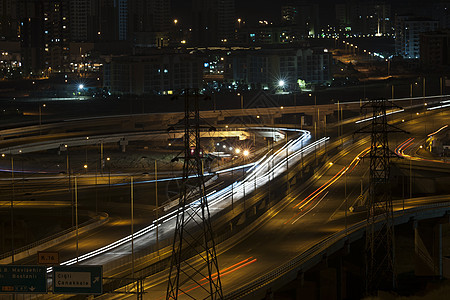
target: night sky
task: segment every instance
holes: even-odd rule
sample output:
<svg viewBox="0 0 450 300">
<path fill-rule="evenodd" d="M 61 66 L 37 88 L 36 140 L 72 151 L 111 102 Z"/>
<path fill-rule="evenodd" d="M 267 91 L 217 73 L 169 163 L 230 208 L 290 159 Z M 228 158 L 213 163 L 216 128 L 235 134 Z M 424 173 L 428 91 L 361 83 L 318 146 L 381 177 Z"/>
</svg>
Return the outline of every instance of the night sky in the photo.
<svg viewBox="0 0 450 300">
<path fill-rule="evenodd" d="M 254 21 L 261 19 L 269 18 L 275 21 L 279 19 L 281 14 L 280 8 L 281 6 L 281 2 L 272 0 L 239 0 L 235 2 L 236 10 L 236 17 L 247 19 L 249 18 Z M 172 7 L 174 16 L 181 19 L 189 18 L 188 12 L 189 12 L 191 5 L 192 0 L 172 0 Z"/>
<path fill-rule="evenodd" d="M 253 24 L 259 20 L 266 19 L 276 22 L 280 20 L 281 14 L 281 5 L 289 1 L 287 0 L 235 0 L 236 12 L 236 17 L 246 20 Z M 328 20 L 330 18 L 334 19 L 334 5 L 337 3 L 344 3 L 346 0 L 312 0 L 311 3 L 319 3 L 320 7 L 320 12 L 322 21 Z M 192 0 L 172 0 L 172 10 L 175 17 L 181 19 L 189 19 L 189 13 L 191 6 Z M 387 0 L 384 2 L 392 4 L 392 11 L 397 11 L 401 13 L 405 13 L 406 8 L 423 5 L 427 5 L 428 1 L 424 3 L 422 0 Z"/>
</svg>

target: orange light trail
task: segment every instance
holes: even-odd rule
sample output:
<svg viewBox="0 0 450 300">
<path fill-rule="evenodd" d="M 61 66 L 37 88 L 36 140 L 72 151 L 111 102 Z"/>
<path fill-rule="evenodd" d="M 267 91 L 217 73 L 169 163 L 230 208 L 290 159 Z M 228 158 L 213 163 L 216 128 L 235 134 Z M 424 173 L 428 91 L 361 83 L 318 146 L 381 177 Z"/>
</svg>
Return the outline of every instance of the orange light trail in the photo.
<svg viewBox="0 0 450 300">
<path fill-rule="evenodd" d="M 226 268 L 221 271 L 220 276 L 221 278 L 226 275 L 230 274 L 236 271 L 257 261 L 257 259 L 256 258 L 252 259 L 252 256 L 248 258 L 243 260 L 231 266 Z M 198 282 L 204 282 L 200 284 L 192 284 L 188 286 L 186 290 L 184 290 L 180 289 L 181 293 L 178 294 L 181 295 L 185 294 L 202 286 L 209 283 L 209 278 L 206 277 L 202 279 Z M 217 279 L 217 273 L 215 273 L 211 275 L 213 281 Z M 163 299 L 165 298 L 161 298 L 159 299 Z"/>
<path fill-rule="evenodd" d="M 408 148 L 413 145 L 414 138 L 409 138 L 398 146 L 397 147 L 395 150 L 395 153 L 400 156 L 407 158 L 411 160 L 420 161 L 424 161 L 442 163 L 448 163 L 448 162 L 437 160 L 432 160 L 419 157 L 412 156 L 404 153 L 404 151 Z"/>
<path fill-rule="evenodd" d="M 438 133 L 442 130 L 448 127 L 448 125 L 446 125 L 442 127 L 436 131 L 432 133 L 428 134 L 428 137 L 430 137 Z"/>
<path fill-rule="evenodd" d="M 347 167 L 344 167 L 334 175 L 334 176 L 308 196 L 293 207 L 294 209 L 298 207 L 300 211 L 293 216 L 287 221 L 284 224 L 291 222 L 291 220 L 297 217 L 303 210 L 303 208 L 308 209 L 311 207 L 313 200 L 317 197 L 329 187 L 343 176 L 347 171 L 352 172 L 354 168 L 358 165 L 360 161 L 360 157 L 365 156 L 370 150 L 370 148 L 366 148 L 359 153 L 350 163 Z M 297 219 L 292 223 L 293 225 Z"/>
<path fill-rule="evenodd" d="M 318 195 L 324 188 L 324 187 L 326 188 L 331 181 L 336 178 L 339 174 L 340 173 L 345 169 L 345 167 L 342 169 L 337 173 L 330 179 L 328 181 L 318 188 L 313 192 L 309 195 L 303 200 L 294 206 L 293 208 L 295 208 L 297 207 L 314 195 L 314 196 L 312 199 Z"/>
</svg>

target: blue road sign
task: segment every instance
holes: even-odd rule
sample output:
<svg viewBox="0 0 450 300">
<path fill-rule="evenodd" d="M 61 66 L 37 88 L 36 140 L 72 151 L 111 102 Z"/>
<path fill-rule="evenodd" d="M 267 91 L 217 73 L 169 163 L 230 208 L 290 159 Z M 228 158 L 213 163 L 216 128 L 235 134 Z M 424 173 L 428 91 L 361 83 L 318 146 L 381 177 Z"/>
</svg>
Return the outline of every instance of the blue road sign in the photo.
<svg viewBox="0 0 450 300">
<path fill-rule="evenodd" d="M 53 293 L 58 294 L 58 293 L 65 294 L 102 294 L 102 266 L 53 266 Z"/>
<path fill-rule="evenodd" d="M 47 293 L 47 275 L 45 266 L 12 265 L 0 265 L 0 293 Z"/>
</svg>

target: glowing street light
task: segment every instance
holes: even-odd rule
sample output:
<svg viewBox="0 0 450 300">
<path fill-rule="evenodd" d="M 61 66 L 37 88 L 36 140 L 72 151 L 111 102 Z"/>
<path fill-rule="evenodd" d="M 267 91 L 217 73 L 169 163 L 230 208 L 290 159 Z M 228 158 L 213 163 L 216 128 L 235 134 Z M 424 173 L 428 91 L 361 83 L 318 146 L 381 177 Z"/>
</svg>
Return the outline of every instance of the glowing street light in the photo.
<svg viewBox="0 0 450 300">
<path fill-rule="evenodd" d="M 244 156 L 248 156 L 249 155 L 249 151 L 248 150 L 244 150 L 243 153 Z"/>
<path fill-rule="evenodd" d="M 78 90 L 83 90 L 84 88 L 84 84 L 79 84 L 78 86 Z"/>
<path fill-rule="evenodd" d="M 285 81 L 283 80 L 279 80 L 278 85 L 280 87 L 284 87 L 285 83 Z"/>
</svg>

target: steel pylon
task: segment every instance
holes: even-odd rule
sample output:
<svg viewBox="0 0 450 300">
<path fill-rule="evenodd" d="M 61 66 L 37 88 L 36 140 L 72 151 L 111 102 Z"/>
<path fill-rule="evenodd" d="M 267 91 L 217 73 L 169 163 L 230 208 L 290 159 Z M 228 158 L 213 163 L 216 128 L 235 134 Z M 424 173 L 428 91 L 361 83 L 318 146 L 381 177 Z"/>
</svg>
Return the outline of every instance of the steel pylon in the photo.
<svg viewBox="0 0 450 300">
<path fill-rule="evenodd" d="M 200 144 L 200 130 L 199 99 L 202 97 L 197 89 L 188 89 L 184 91 L 185 115 L 183 120 L 184 126 L 184 156 L 183 173 L 173 244 L 166 299 L 176 299 L 180 297 L 186 299 L 223 299 L 223 295 L 213 233 L 205 188 L 202 159 L 204 154 Z"/>
<path fill-rule="evenodd" d="M 386 110 L 388 109 L 401 109 L 399 106 L 385 99 L 379 99 L 375 100 L 371 100 L 361 107 L 364 109 L 372 109 L 372 119 L 370 124 L 360 129 L 356 133 L 371 133 L 371 143 L 369 155 L 370 162 L 369 183 L 369 195 L 366 203 L 367 207 L 367 218 L 365 248 L 365 287 L 367 295 L 373 295 L 380 289 L 392 289 L 396 287 L 395 257 L 394 252 L 395 247 L 394 238 L 393 209 L 389 183 L 390 173 L 390 157 L 398 157 L 389 148 L 388 137 L 388 133 L 399 132 L 406 132 L 396 127 L 388 124 Z"/>
</svg>

